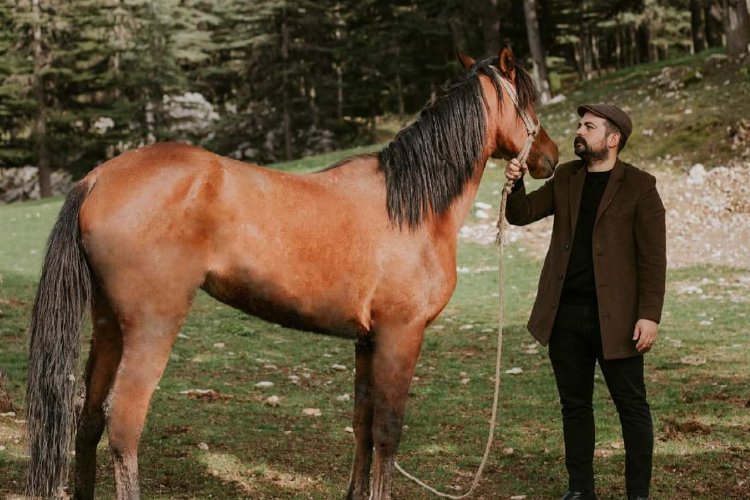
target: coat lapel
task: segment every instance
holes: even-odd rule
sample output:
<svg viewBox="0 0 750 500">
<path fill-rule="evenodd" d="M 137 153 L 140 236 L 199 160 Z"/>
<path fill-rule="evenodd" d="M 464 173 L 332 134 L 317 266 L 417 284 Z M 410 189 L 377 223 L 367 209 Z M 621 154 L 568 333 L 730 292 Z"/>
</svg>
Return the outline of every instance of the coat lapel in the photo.
<svg viewBox="0 0 750 500">
<path fill-rule="evenodd" d="M 575 172 L 570 176 L 569 193 L 568 197 L 570 206 L 569 206 L 571 234 L 571 239 L 575 234 L 576 228 L 584 183 L 587 169 L 586 168 L 584 162 L 581 161 Z"/>
<path fill-rule="evenodd" d="M 618 159 L 613 169 L 604 192 L 599 206 L 594 224 L 595 228 L 599 220 L 604 212 L 611 204 L 622 182 L 625 170 L 624 164 Z"/>
</svg>

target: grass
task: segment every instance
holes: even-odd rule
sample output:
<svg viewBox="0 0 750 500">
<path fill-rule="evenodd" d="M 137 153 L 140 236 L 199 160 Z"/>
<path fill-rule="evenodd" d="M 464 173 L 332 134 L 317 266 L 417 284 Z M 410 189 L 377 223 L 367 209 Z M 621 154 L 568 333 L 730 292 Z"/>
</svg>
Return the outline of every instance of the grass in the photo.
<svg viewBox="0 0 750 500">
<path fill-rule="evenodd" d="M 351 461 L 353 435 L 345 430 L 350 424 L 353 403 L 336 399 L 353 391 L 353 344 L 349 341 L 288 330 L 256 320 L 200 294 L 177 342 L 165 374 L 155 394 L 140 449 L 140 469 L 144 498 L 339 498 L 343 496 Z M 648 388 L 655 419 L 656 445 L 653 498 L 746 498 L 750 488 L 749 395 L 750 359 L 748 340 L 748 269 L 697 266 L 669 272 L 665 312 L 657 348 L 646 357 Z M 458 266 L 481 271 L 460 274 L 454 299 L 427 333 L 410 397 L 399 458 L 400 464 L 435 486 L 456 493 L 466 490 L 483 451 L 491 402 L 497 307 L 497 272 L 480 270 L 498 265 L 494 248 L 460 241 Z M 565 485 L 559 404 L 545 348 L 526 353 L 533 340 L 524 328 L 534 296 L 541 264 L 515 243 L 506 249 L 506 303 L 503 368 L 521 367 L 521 375 L 503 375 L 499 424 L 492 453 L 476 498 L 558 497 Z M 62 201 L 54 200 L 0 206 L 0 366 L 7 374 L 6 384 L 16 404 L 22 408 L 25 371 L 26 329 L 44 243 Z M 596 471 L 601 499 L 624 498 L 624 455 L 617 416 L 600 375 L 596 382 L 597 446 Z M 20 493 L 25 457 L 22 422 L 7 416 L 0 419 L 0 496 Z M 628 96 L 632 82 L 645 82 L 661 68 L 655 67 L 636 75 L 611 75 L 583 86 L 576 98 L 594 101 L 606 96 Z M 566 153 L 569 149 L 572 102 L 541 110 L 544 123 Z M 287 171 L 308 172 L 365 149 L 356 149 L 279 165 Z M 105 435 L 99 454 L 98 495 L 113 498 L 114 488 Z M 501 169 L 489 168 L 477 199 L 496 205 Z M 653 160 L 660 150 L 636 133 L 626 151 Z M 395 498 L 428 498 L 427 494 L 402 478 L 396 478 Z M 218 399 L 192 399 L 179 392 L 195 388 L 216 390 Z M 705 364 L 691 365 L 682 361 L 687 355 L 705 359 Z M 279 396 L 277 407 L 263 404 L 270 394 Z M 681 155 L 700 157 L 703 151 L 685 148 Z M 688 285 L 701 286 L 703 294 L 684 293 Z M 320 417 L 304 416 L 305 408 L 319 408 Z M 641 109 L 634 121 L 654 119 Z M 273 381 L 271 389 L 256 388 L 259 381 Z M 701 66 L 704 59 L 692 58 L 684 64 Z M 345 365 L 346 371 L 332 369 L 333 364 Z M 744 77 L 740 71 L 721 78 Z M 732 119 L 725 109 L 720 116 Z"/>
</svg>

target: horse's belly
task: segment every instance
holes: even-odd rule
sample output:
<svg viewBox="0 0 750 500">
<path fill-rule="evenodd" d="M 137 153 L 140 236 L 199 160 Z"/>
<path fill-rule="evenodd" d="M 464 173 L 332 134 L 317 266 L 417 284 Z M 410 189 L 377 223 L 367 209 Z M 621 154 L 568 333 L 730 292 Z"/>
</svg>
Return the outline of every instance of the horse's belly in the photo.
<svg viewBox="0 0 750 500">
<path fill-rule="evenodd" d="M 369 331 L 369 322 L 366 317 L 367 305 L 354 291 L 343 286 L 322 287 L 318 284 L 309 283 L 305 285 L 291 286 L 289 282 L 282 279 L 276 280 L 262 279 L 246 271 L 237 271 L 231 274 L 209 273 L 203 287 L 212 296 L 225 303 L 256 317 L 291 328 L 349 338 L 355 338 Z"/>
</svg>

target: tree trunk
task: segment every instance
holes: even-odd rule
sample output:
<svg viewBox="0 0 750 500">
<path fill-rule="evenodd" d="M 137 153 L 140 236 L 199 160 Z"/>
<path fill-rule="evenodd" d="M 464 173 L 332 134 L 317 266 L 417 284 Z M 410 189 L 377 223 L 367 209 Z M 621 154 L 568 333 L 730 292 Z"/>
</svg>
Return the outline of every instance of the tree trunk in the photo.
<svg viewBox="0 0 750 500">
<path fill-rule="evenodd" d="M 703 0 L 690 0 L 691 24 L 692 41 L 693 53 L 698 53 L 706 49 L 705 30 L 703 15 Z"/>
<path fill-rule="evenodd" d="M 34 62 L 33 77 L 34 94 L 37 102 L 37 113 L 34 126 L 34 131 L 40 190 L 40 196 L 44 198 L 52 195 L 51 184 L 51 172 L 48 146 L 46 93 L 42 73 L 45 66 L 42 37 L 42 20 L 40 4 L 40 0 L 32 0 L 33 37 L 32 41 Z"/>
<path fill-rule="evenodd" d="M 289 109 L 288 67 L 289 53 L 289 35 L 285 8 L 282 12 L 282 20 L 281 27 L 282 41 L 281 50 L 283 63 L 282 82 L 282 104 L 283 122 L 284 144 L 284 155 L 286 162 L 292 159 L 291 121 Z"/>
<path fill-rule="evenodd" d="M 398 113 L 399 121 L 403 120 L 405 113 L 405 107 L 404 100 L 402 79 L 400 73 L 397 73 L 396 78 L 397 103 L 398 107 Z"/>
<path fill-rule="evenodd" d="M 497 0 L 484 0 L 483 30 L 484 46 L 485 54 L 490 55 L 499 54 L 500 46 L 500 21 L 498 13 L 498 9 Z"/>
<path fill-rule="evenodd" d="M 617 70 L 620 70 L 623 66 L 622 60 L 623 54 L 622 33 L 622 29 L 618 26 L 615 30 L 615 65 Z"/>
<path fill-rule="evenodd" d="M 595 34 L 591 34 L 591 41 L 592 61 L 593 67 L 599 77 L 602 75 L 602 70 L 600 60 L 600 37 Z"/>
<path fill-rule="evenodd" d="M 547 102 L 551 97 L 551 93 L 545 58 L 545 53 L 540 36 L 536 5 L 536 0 L 524 0 L 524 9 L 529 46 L 532 55 L 533 63 L 533 71 L 541 97 L 543 103 Z"/>
<path fill-rule="evenodd" d="M 582 51 L 581 47 L 582 45 L 581 40 L 573 41 L 573 52 L 574 60 L 576 64 L 576 69 L 581 80 L 585 78 L 585 75 L 583 70 Z"/>
<path fill-rule="evenodd" d="M 640 64 L 640 53 L 638 41 L 638 31 L 635 25 L 631 24 L 629 28 L 629 44 L 630 50 L 629 65 L 632 66 Z"/>
<path fill-rule="evenodd" d="M 731 55 L 737 55 L 749 52 L 750 38 L 750 17 L 746 0 L 723 0 L 723 22 L 727 43 L 727 53 Z"/>
<path fill-rule="evenodd" d="M 722 47 L 723 44 L 722 39 L 723 26 L 722 28 L 722 10 L 719 4 L 719 0 L 707 0 L 704 9 L 704 16 L 706 36 L 707 45 L 711 48 Z"/>
<path fill-rule="evenodd" d="M 344 88 L 343 83 L 343 68 L 341 63 L 337 63 L 335 67 L 337 82 L 337 117 L 340 121 L 343 117 Z"/>
<path fill-rule="evenodd" d="M 146 130 L 145 141 L 146 144 L 152 144 L 156 142 L 155 127 L 156 129 L 155 108 L 154 102 L 151 97 L 151 93 L 147 90 L 144 97 L 145 103 L 145 132 Z"/>
<path fill-rule="evenodd" d="M 449 23 L 454 49 L 456 51 L 466 52 L 466 40 L 461 22 L 459 18 L 454 16 L 450 18 Z"/>
<path fill-rule="evenodd" d="M 652 45 L 652 36 L 650 23 L 646 21 L 640 24 L 638 28 L 638 45 L 639 63 L 650 62 L 654 60 L 654 55 Z"/>
<path fill-rule="evenodd" d="M 592 39 L 591 26 L 587 23 L 581 25 L 581 55 L 582 71 L 585 79 L 588 80 L 592 78 L 593 74 L 593 60 Z"/>
</svg>

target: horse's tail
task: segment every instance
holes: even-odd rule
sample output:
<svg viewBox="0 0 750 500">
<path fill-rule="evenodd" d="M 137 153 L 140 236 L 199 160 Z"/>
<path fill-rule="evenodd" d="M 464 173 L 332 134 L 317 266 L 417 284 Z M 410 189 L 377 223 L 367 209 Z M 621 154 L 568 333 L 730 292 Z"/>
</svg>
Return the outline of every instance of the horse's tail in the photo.
<svg viewBox="0 0 750 500">
<path fill-rule="evenodd" d="M 91 295 L 91 274 L 80 243 L 79 212 L 89 190 L 88 182 L 82 181 L 77 184 L 67 197 L 48 240 L 39 284 L 30 322 L 30 338 L 27 391 L 27 419 L 30 442 L 30 460 L 27 475 L 27 492 L 31 497 L 60 497 L 67 478 L 69 455 L 75 421 L 74 409 L 75 377 L 80 350 L 82 325 Z"/>
</svg>

